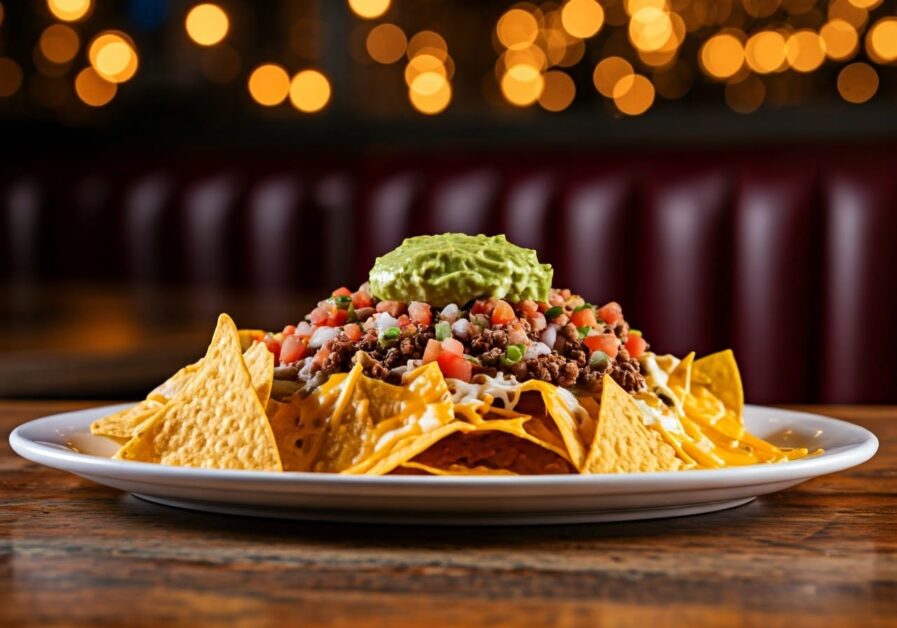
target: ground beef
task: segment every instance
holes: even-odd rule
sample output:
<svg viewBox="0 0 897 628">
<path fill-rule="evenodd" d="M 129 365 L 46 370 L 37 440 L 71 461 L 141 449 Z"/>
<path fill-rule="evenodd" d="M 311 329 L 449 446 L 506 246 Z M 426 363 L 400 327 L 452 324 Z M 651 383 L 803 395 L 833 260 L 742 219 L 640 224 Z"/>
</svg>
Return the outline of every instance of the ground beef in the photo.
<svg viewBox="0 0 897 628">
<path fill-rule="evenodd" d="M 395 369 L 406 365 L 409 360 L 421 359 L 429 339 L 434 337 L 433 328 L 428 326 L 419 326 L 415 335 L 404 337 L 385 347 L 380 345 L 376 329 L 366 331 L 359 342 L 353 342 L 342 332 L 329 343 L 331 352 L 318 371 L 327 373 L 348 372 L 359 358 L 364 371 L 368 376 L 386 380 L 391 378 L 391 372 Z"/>
</svg>

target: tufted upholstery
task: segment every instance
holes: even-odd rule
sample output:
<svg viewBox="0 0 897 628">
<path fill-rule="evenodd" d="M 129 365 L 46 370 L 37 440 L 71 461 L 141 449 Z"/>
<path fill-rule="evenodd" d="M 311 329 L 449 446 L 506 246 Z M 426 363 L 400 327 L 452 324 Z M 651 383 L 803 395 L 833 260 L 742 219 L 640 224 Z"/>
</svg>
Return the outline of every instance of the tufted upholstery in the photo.
<svg viewBox="0 0 897 628">
<path fill-rule="evenodd" d="M 826 160 L 811 151 L 785 154 L 778 151 L 691 154 L 541 156 L 537 161 L 517 154 L 478 158 L 447 156 L 426 160 L 376 156 L 357 160 L 294 162 L 233 156 L 90 160 L 16 165 L 0 173 L 0 273 L 5 281 L 39 282 L 115 280 L 138 285 L 187 285 L 201 293 L 250 286 L 261 299 L 287 290 L 308 291 L 361 282 L 375 256 L 397 245 L 404 235 L 446 231 L 506 233 L 512 241 L 535 248 L 556 267 L 556 286 L 569 286 L 594 302 L 621 301 L 628 317 L 659 351 L 705 353 L 731 345 L 742 363 L 748 399 L 755 402 L 897 402 L 897 180 L 893 152 L 843 151 Z"/>
</svg>

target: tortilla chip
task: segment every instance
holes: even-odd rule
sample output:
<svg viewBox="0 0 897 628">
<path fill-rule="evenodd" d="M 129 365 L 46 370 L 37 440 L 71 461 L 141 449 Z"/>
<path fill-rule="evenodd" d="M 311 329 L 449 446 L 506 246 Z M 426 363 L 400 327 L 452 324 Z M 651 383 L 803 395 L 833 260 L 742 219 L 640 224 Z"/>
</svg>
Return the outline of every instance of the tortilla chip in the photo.
<svg viewBox="0 0 897 628">
<path fill-rule="evenodd" d="M 618 473 L 678 470 L 682 465 L 673 448 L 662 440 L 661 434 L 644 425 L 642 412 L 631 397 L 608 375 L 604 376 L 599 416 L 595 436 L 583 469 L 583 473 Z"/>
<path fill-rule="evenodd" d="M 401 465 L 398 470 L 392 472 L 403 470 L 411 470 L 421 472 L 425 475 L 434 475 L 438 476 L 453 475 L 491 475 L 514 476 L 519 474 L 502 469 L 495 469 L 483 466 L 471 467 L 465 467 L 461 465 L 451 465 L 445 469 L 429 466 L 418 462 L 410 461 Z"/>
<path fill-rule="evenodd" d="M 125 409 L 97 420 L 90 425 L 91 434 L 117 439 L 130 439 L 142 424 L 153 416 L 163 407 L 164 403 L 155 400 L 147 399 L 134 406 Z"/>
<path fill-rule="evenodd" d="M 540 393 L 548 416 L 553 420 L 559 431 L 570 460 L 578 470 L 582 470 L 586 455 L 585 445 L 582 436 L 589 431 L 586 427 L 590 421 L 588 415 L 578 416 L 570 406 L 569 402 L 565 401 L 561 389 L 546 382 L 535 380 L 528 380 L 521 385 L 520 392 L 535 391 Z M 576 402 L 571 393 L 571 398 Z"/>
<path fill-rule="evenodd" d="M 709 355 L 695 361 L 692 370 L 692 385 L 701 385 L 709 389 L 741 422 L 744 404 L 744 395 L 739 370 L 733 352 L 729 349 Z"/>
<path fill-rule="evenodd" d="M 279 471 L 282 467 L 275 439 L 244 360 L 236 327 L 228 315 L 222 314 L 201 368 L 189 381 L 184 389 L 145 425 L 114 457 L 120 459 L 193 467 Z"/>
<path fill-rule="evenodd" d="M 255 390 L 262 407 L 266 407 L 270 397 L 273 385 L 274 363 L 274 356 L 263 343 L 254 343 L 242 356 L 251 378 L 252 386 Z"/>
<path fill-rule="evenodd" d="M 695 352 L 691 352 L 681 360 L 670 373 L 667 386 L 671 388 L 675 386 L 681 387 L 687 394 L 691 388 L 692 372 L 695 355 Z"/>
</svg>

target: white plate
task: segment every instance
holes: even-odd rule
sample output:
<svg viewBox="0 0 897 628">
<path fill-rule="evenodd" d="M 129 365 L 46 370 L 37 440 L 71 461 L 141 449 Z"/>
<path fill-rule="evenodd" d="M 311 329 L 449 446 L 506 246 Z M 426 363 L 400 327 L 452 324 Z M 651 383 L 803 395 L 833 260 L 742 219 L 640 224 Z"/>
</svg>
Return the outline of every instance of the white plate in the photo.
<svg viewBox="0 0 897 628">
<path fill-rule="evenodd" d="M 776 444 L 826 450 L 822 455 L 785 463 L 712 470 L 627 474 L 528 476 L 508 477 L 354 476 L 292 472 L 282 473 L 188 468 L 108 459 L 118 447 L 113 441 L 89 434 L 90 422 L 126 406 L 90 409 L 38 419 L 17 427 L 10 436 L 11 448 L 27 459 L 131 493 L 143 499 L 172 506 L 222 513 L 287 518 L 362 522 L 456 524 L 470 525 L 568 523 L 646 519 L 704 513 L 742 505 L 758 496 L 785 489 L 813 477 L 850 468 L 871 459 L 879 446 L 874 434 L 857 425 L 817 415 L 756 406 L 745 407 L 745 423 L 751 432 Z"/>
</svg>

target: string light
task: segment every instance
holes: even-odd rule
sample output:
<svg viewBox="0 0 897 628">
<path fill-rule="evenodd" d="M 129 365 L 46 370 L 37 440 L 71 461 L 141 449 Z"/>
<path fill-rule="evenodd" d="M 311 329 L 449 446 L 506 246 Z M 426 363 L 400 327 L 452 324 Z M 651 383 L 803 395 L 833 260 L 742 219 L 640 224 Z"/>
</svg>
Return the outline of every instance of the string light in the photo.
<svg viewBox="0 0 897 628">
<path fill-rule="evenodd" d="M 383 64 L 390 64 L 396 62 L 404 56 L 407 46 L 407 41 L 404 31 L 394 24 L 384 23 L 373 28 L 369 33 L 366 39 L 366 48 L 372 59 Z"/>
<path fill-rule="evenodd" d="M 765 74 L 779 71 L 786 68 L 786 40 L 781 33 L 774 31 L 761 31 L 750 37 L 745 46 L 745 60 L 748 66 L 757 73 Z"/>
<path fill-rule="evenodd" d="M 375 19 L 383 15 L 390 8 L 391 0 L 348 0 L 349 8 L 358 16 L 365 19 Z"/>
<path fill-rule="evenodd" d="M 80 45 L 80 40 L 73 28 L 63 24 L 54 24 L 47 27 L 41 35 L 38 46 L 42 55 L 48 60 L 57 64 L 64 64 L 72 60 L 77 53 Z"/>
<path fill-rule="evenodd" d="M 314 70 L 305 70 L 296 74 L 290 83 L 289 94 L 290 101 L 297 110 L 307 113 L 314 113 L 323 109 L 329 102 L 331 95 L 331 88 L 329 80 L 321 72 Z"/>
<path fill-rule="evenodd" d="M 284 68 L 275 64 L 263 64 L 255 69 L 251 74 L 248 81 L 248 89 L 252 98 L 258 103 L 264 106 L 271 107 L 278 105 L 285 101 L 290 91 L 290 77 Z"/>
<path fill-rule="evenodd" d="M 870 57 L 879 62 L 888 63 L 897 60 L 897 18 L 891 17 L 887 17 L 881 19 L 871 26 L 866 36 L 866 50 Z"/>
<path fill-rule="evenodd" d="M 608 98 L 613 98 L 615 85 L 623 78 L 627 76 L 631 76 L 634 72 L 632 65 L 624 59 L 616 56 L 612 56 L 605 59 L 598 63 L 595 68 L 593 74 L 593 82 L 599 93 Z"/>
<path fill-rule="evenodd" d="M 20 65 L 10 58 L 0 57 L 0 97 L 9 97 L 16 93 L 20 88 L 23 80 L 23 75 Z"/>
<path fill-rule="evenodd" d="M 520 107 L 525 107 L 533 104 L 538 100 L 544 88 L 544 78 L 540 71 L 531 65 L 521 63 L 508 68 L 501 80 L 500 85 L 501 91 L 506 100 L 513 105 Z"/>
<path fill-rule="evenodd" d="M 847 59 L 853 56 L 857 52 L 859 38 L 856 29 L 848 22 L 842 19 L 836 18 L 825 23 L 820 30 L 820 35 L 823 41 L 826 55 L 831 59 L 838 61 Z"/>
<path fill-rule="evenodd" d="M 443 75 L 433 72 L 429 72 L 418 75 L 409 86 L 409 101 L 416 110 L 426 115 L 437 115 L 446 109 L 451 102 L 452 94 L 451 84 Z"/>
<path fill-rule="evenodd" d="M 838 75 L 837 84 L 838 90 L 843 99 L 851 103 L 860 104 L 868 101 L 876 94 L 879 84 L 879 78 L 874 68 L 864 62 L 857 62 L 844 67 Z"/>
<path fill-rule="evenodd" d="M 499 40 L 505 47 L 511 50 L 516 50 L 528 47 L 534 43 L 539 34 L 539 25 L 535 17 L 529 12 L 519 8 L 510 10 L 501 16 L 496 27 L 496 33 Z"/>
<path fill-rule="evenodd" d="M 107 31 L 96 36 L 91 42 L 88 49 L 88 57 L 91 65 L 96 72 L 106 80 L 115 83 L 121 83 L 130 80 L 135 74 L 138 68 L 139 62 L 137 53 L 133 43 L 127 35 L 118 31 Z"/>
<path fill-rule="evenodd" d="M 699 58 L 702 67 L 707 74 L 716 79 L 720 80 L 730 78 L 739 72 L 745 62 L 745 51 L 740 40 L 733 35 L 727 33 L 713 36 L 708 39 L 701 48 Z"/>
<path fill-rule="evenodd" d="M 101 107 L 111 102 L 117 92 L 117 85 L 106 80 L 91 67 L 83 69 L 76 77 L 75 82 L 75 91 L 79 98 L 86 104 L 92 107 Z"/>
<path fill-rule="evenodd" d="M 786 57 L 791 68 L 798 72 L 807 73 L 814 71 L 822 65 L 826 57 L 825 44 L 821 37 L 812 30 L 807 29 L 794 32 L 786 41 Z"/>
<path fill-rule="evenodd" d="M 574 83 L 570 76 L 561 71 L 550 71 L 545 74 L 543 78 L 544 82 L 544 88 L 538 99 L 539 106 L 548 111 L 555 112 L 562 111 L 570 106 L 574 99 L 576 91 Z"/>
<path fill-rule="evenodd" d="M 602 6 L 594 0 L 567 0 L 561 10 L 561 22 L 565 31 L 574 37 L 583 39 L 591 37 L 597 34 L 603 25 L 605 16 Z"/>
<path fill-rule="evenodd" d="M 640 115 L 649 109 L 654 102 L 655 92 L 653 85 L 646 77 L 636 74 L 632 74 L 623 77 L 616 83 L 613 89 L 613 95 L 614 103 L 621 112 L 627 115 L 634 116 Z"/>
<path fill-rule="evenodd" d="M 63 21 L 72 22 L 80 20 L 86 16 L 90 11 L 92 7 L 92 0 L 47 0 L 48 8 L 55 17 Z"/>
<path fill-rule="evenodd" d="M 212 46 L 221 42 L 226 36 L 229 30 L 229 19 L 226 13 L 220 6 L 210 3 L 204 3 L 195 6 L 188 13 L 185 19 L 185 26 L 188 36 L 196 43 L 202 46 Z"/>
</svg>

